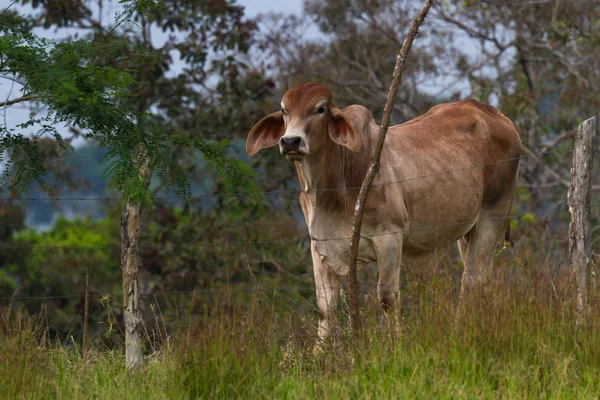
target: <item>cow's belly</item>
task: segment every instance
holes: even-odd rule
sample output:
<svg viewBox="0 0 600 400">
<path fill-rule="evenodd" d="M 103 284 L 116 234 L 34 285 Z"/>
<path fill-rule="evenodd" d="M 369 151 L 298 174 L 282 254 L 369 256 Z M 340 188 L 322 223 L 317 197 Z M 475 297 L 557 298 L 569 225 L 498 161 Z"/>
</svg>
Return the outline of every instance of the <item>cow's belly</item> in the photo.
<svg viewBox="0 0 600 400">
<path fill-rule="evenodd" d="M 412 213 L 404 238 L 405 247 L 426 250 L 433 250 L 437 248 L 447 246 L 467 234 L 475 225 L 479 217 L 480 209 L 480 201 L 476 195 L 472 198 L 466 201 L 467 204 L 455 204 L 452 199 L 429 210 L 421 210 L 417 207 L 416 212 Z"/>
<path fill-rule="evenodd" d="M 483 196 L 484 183 L 482 171 L 476 170 L 465 170 L 456 175 L 450 174 L 430 177 L 407 183 L 404 187 L 403 197 L 407 214 L 404 242 L 405 247 L 426 250 L 430 250 L 449 245 L 469 232 L 474 226 L 480 215 Z"/>
<path fill-rule="evenodd" d="M 439 226 L 435 228 L 426 227 L 409 229 L 409 231 L 404 240 L 404 248 L 408 250 L 412 249 L 417 250 L 433 250 L 448 246 L 467 234 L 474 226 L 475 222 L 470 222 L 467 224 L 461 224 L 461 226 Z"/>
</svg>

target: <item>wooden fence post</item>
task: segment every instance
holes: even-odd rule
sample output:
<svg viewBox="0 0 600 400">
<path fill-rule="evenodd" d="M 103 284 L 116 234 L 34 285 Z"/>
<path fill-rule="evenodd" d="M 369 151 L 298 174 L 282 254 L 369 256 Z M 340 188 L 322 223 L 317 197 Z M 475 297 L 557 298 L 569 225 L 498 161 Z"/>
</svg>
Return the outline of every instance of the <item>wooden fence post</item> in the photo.
<svg viewBox="0 0 600 400">
<path fill-rule="evenodd" d="M 128 369 L 135 370 L 144 364 L 142 352 L 142 342 L 143 322 L 139 280 L 139 237 L 142 220 L 143 203 L 141 199 L 134 199 L 127 197 L 122 201 L 121 212 L 121 265 L 123 276 L 123 311 L 125 331 L 125 364 Z M 147 187 L 151 180 L 150 159 L 144 150 L 140 150 L 137 167 L 142 180 Z"/>
<path fill-rule="evenodd" d="M 85 283 L 85 287 L 84 310 L 83 332 L 82 349 L 82 355 L 84 359 L 87 357 L 88 341 L 88 328 L 89 306 L 89 262 L 86 268 Z"/>
<path fill-rule="evenodd" d="M 587 300 L 589 267 L 591 256 L 591 216 L 590 211 L 592 179 L 592 170 L 595 140 L 597 125 L 597 118 L 593 117 L 581 123 L 576 131 L 571 171 L 571 181 L 568 192 L 568 206 L 571 217 L 569 227 L 569 259 L 570 267 L 575 278 L 577 288 L 576 299 L 576 323 L 579 328 L 584 322 Z"/>
<path fill-rule="evenodd" d="M 358 250 L 365 203 L 370 189 L 375 177 L 379 171 L 381 154 L 391 117 L 398 87 L 400 82 L 406 59 L 411 49 L 413 41 L 431 6 L 433 0 L 425 0 L 423 7 L 413 21 L 406 38 L 398 52 L 386 103 L 384 109 L 380 130 L 371 160 L 370 166 L 364 179 L 359 193 L 355 209 L 351 241 L 349 271 L 348 277 L 349 283 L 350 317 L 352 332 L 355 340 L 358 338 L 360 327 L 358 307 L 358 293 L 357 272 Z"/>
</svg>

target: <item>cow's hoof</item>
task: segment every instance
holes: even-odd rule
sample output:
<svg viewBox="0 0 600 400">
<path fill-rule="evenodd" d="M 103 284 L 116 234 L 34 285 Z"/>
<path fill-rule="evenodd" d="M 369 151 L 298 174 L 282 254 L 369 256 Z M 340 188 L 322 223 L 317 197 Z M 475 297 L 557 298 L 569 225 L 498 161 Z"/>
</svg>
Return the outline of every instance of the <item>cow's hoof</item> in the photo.
<svg viewBox="0 0 600 400">
<path fill-rule="evenodd" d="M 325 347 L 326 345 L 324 341 L 320 339 L 317 339 L 313 347 L 313 348 L 312 352 L 314 357 L 318 357 L 324 354 L 325 352 Z"/>
</svg>

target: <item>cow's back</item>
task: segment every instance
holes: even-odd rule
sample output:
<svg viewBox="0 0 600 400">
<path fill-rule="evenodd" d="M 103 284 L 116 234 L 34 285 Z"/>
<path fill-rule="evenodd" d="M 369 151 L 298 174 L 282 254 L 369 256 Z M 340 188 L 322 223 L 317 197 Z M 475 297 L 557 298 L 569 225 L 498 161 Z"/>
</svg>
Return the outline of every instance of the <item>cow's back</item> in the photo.
<svg viewBox="0 0 600 400">
<path fill-rule="evenodd" d="M 512 122 L 493 107 L 470 99 L 458 102 L 443 104 L 435 107 L 427 113 L 403 124 L 391 127 L 387 137 L 385 150 L 382 156 L 382 170 L 377 183 L 386 186 L 386 199 L 398 203 L 384 211 L 380 217 L 389 220 L 395 218 L 405 219 L 411 231 L 406 245 L 427 248 L 455 240 L 465 234 L 472 226 L 467 222 L 476 220 L 482 209 L 491 208 L 498 202 L 513 196 L 518 172 L 518 160 L 521 148 L 519 136 Z"/>
</svg>

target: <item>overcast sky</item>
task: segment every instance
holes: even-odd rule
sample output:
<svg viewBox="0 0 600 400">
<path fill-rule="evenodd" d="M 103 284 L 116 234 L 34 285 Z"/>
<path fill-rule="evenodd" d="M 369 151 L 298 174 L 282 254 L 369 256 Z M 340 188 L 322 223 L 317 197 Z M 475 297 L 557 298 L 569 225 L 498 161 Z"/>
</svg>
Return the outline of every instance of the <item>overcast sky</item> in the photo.
<svg viewBox="0 0 600 400">
<path fill-rule="evenodd" d="M 246 14 L 253 18 L 256 14 L 270 12 L 294 13 L 298 14 L 302 12 L 303 4 L 303 0 L 282 0 L 278 1 L 268 0 L 238 0 L 238 4 L 243 5 L 246 9 Z"/>
</svg>

